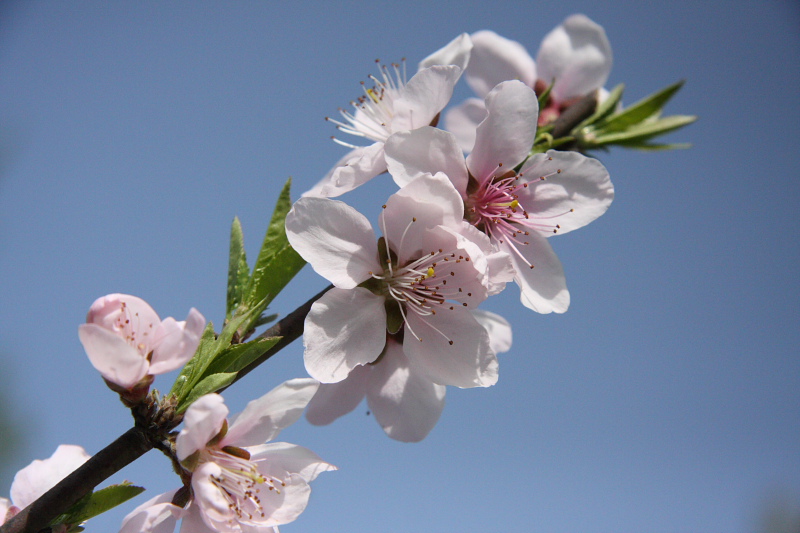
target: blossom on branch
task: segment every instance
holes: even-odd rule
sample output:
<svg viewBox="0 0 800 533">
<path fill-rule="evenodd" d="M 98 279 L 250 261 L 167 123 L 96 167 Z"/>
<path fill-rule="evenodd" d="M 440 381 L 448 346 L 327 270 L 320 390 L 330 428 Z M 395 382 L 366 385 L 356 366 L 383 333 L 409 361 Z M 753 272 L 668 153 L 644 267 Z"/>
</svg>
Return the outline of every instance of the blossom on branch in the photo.
<svg viewBox="0 0 800 533">
<path fill-rule="evenodd" d="M 370 410 L 387 435 L 393 439 L 405 442 L 416 442 L 424 439 L 437 423 L 444 406 L 445 386 L 434 382 L 423 372 L 411 364 L 403 351 L 402 345 L 394 336 L 388 335 L 384 350 L 375 362 L 354 368 L 345 380 L 337 383 L 322 384 L 309 404 L 306 417 L 314 425 L 325 425 L 356 408 L 365 396 Z M 506 352 L 511 347 L 511 328 L 507 321 L 498 315 L 480 310 L 473 310 L 472 314 L 487 331 L 491 348 L 495 353 Z"/>
<path fill-rule="evenodd" d="M 432 56 L 421 63 L 420 69 L 410 80 L 406 79 L 405 64 L 379 65 L 379 76 L 369 76 L 374 86 L 368 87 L 362 83 L 364 94 L 350 104 L 355 108 L 353 112 L 340 109 L 341 121 L 326 116 L 341 132 L 373 142 L 366 146 L 359 146 L 334 138 L 336 142 L 351 149 L 314 188 L 303 195 L 308 196 L 335 197 L 352 190 L 387 170 L 383 150 L 384 142 L 394 132 L 411 130 L 436 123 L 443 108 L 449 103 L 454 87 L 466 65 L 472 44 L 464 33 L 435 54 L 439 64 L 433 64 Z"/>
<path fill-rule="evenodd" d="M 90 457 L 81 446 L 73 445 L 59 445 L 51 457 L 43 460 L 36 460 L 16 473 L 10 491 L 11 500 L 0 498 L 0 526 L 35 501 L 89 459 Z"/>
<path fill-rule="evenodd" d="M 194 307 L 190 310 L 186 320 L 179 322 L 171 317 L 161 320 L 152 307 L 138 297 L 122 294 L 111 294 L 95 300 L 87 315 L 87 323 L 79 326 L 79 337 L 92 364 L 112 387 L 122 393 L 135 389 L 142 389 L 145 394 L 154 376 L 180 368 L 194 355 L 206 323 L 205 318 Z"/>
<path fill-rule="evenodd" d="M 499 292 L 513 276 L 510 259 L 506 253 L 496 251 L 487 237 L 463 221 L 464 204 L 448 178 L 442 174 L 415 181 L 390 197 L 378 219 L 384 236 L 378 241 L 367 218 L 345 203 L 329 199 L 306 197 L 296 202 L 286 219 L 287 236 L 293 248 L 321 275 L 335 286 L 314 303 L 305 321 L 304 342 L 306 368 L 311 376 L 324 383 L 335 383 L 343 380 L 357 367 L 375 362 L 384 350 L 387 334 L 397 334 L 402 340 L 403 353 L 412 367 L 433 383 L 463 387 L 488 386 L 497 381 L 497 361 L 486 332 L 469 312 L 490 295 Z"/>
<path fill-rule="evenodd" d="M 485 98 L 486 116 L 477 128 L 474 149 L 465 160 L 453 133 L 429 127 L 393 135 L 386 143 L 386 158 L 390 172 L 399 184 L 408 184 L 436 173 L 445 173 L 464 200 L 466 219 L 490 238 L 495 247 L 510 254 L 515 270 L 514 279 L 521 289 L 521 301 L 527 307 L 540 313 L 565 312 L 569 305 L 569 294 L 561 264 L 546 238 L 582 227 L 603 214 L 612 202 L 614 191 L 607 170 L 599 161 L 575 152 L 549 152 L 528 157 L 536 135 L 537 98 L 533 90 L 518 80 L 499 83 Z"/>
<path fill-rule="evenodd" d="M 503 37 L 489 30 L 482 30 L 471 35 L 472 49 L 465 75 L 466 80 L 479 98 L 471 98 L 446 113 L 444 122 L 447 130 L 454 133 L 464 151 L 469 152 L 475 143 L 475 128 L 485 118 L 486 112 L 483 99 L 500 82 L 508 80 L 520 80 L 540 94 L 553 84 L 546 107 L 542 109 L 537 121 L 541 125 L 548 124 L 556 119 L 565 108 L 595 90 L 601 90 L 609 75 L 612 65 L 612 55 L 611 48 L 603 28 L 584 15 L 575 14 L 568 17 L 543 38 L 535 61 L 520 43 Z M 439 64 L 449 64 L 444 60 Z M 601 93 L 600 100 L 606 95 Z"/>
<path fill-rule="evenodd" d="M 181 532 L 186 533 L 272 533 L 272 527 L 294 521 L 306 507 L 311 490 L 309 484 L 319 473 L 337 469 L 306 448 L 283 442 L 271 442 L 283 429 L 296 421 L 317 389 L 318 383 L 314 380 L 306 378 L 290 380 L 280 385 L 259 399 L 249 402 L 244 411 L 227 423 L 228 410 L 221 395 L 211 394 L 203 396 L 190 405 L 184 416 L 184 425 L 175 442 L 177 458 L 190 476 L 191 499 L 186 509 L 174 504 L 175 491 L 157 497 L 136 509 L 124 519 L 121 533 L 131 533 L 135 531 L 162 533 L 171 531 L 178 519 L 182 518 Z"/>
</svg>

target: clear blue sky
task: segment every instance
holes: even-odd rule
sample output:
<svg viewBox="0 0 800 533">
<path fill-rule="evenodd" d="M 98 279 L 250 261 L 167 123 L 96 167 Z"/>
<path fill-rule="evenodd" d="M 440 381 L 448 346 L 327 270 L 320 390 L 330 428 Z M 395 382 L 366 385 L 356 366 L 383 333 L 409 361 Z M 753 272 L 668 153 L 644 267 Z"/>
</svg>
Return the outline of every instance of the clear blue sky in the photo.
<svg viewBox="0 0 800 533">
<path fill-rule="evenodd" d="M 667 111 L 701 116 L 699 121 L 670 139 L 693 142 L 692 150 L 651 154 L 617 150 L 601 156 L 617 188 L 610 212 L 585 229 L 552 240 L 566 270 L 573 306 L 564 316 L 542 316 L 521 308 L 514 288 L 487 304 L 513 322 L 515 346 L 501 358 L 499 385 L 481 390 L 449 389 L 443 417 L 426 441 L 415 445 L 388 440 L 364 406 L 330 427 L 314 428 L 303 421 L 285 432 L 283 439 L 309 447 L 341 468 L 315 481 L 310 507 L 286 532 L 758 532 L 760 516 L 775 497 L 800 507 L 800 222 L 800 165 L 797 146 L 800 136 L 800 10 L 796 2 L 564 2 L 412 2 L 408 3 L 248 2 L 2 2 L 0 17 L 0 361 L 3 409 L 18 431 L 17 449 L 0 471 L 0 493 L 6 495 L 14 472 L 35 458 L 48 457 L 59 443 L 81 444 L 92 454 L 130 427 L 131 419 L 89 364 L 76 333 L 93 299 L 110 292 L 128 292 L 148 300 L 159 313 L 182 319 L 193 305 L 218 325 L 223 315 L 229 224 L 236 214 L 243 222 L 249 249 L 254 256 L 283 180 L 293 175 L 297 194 L 312 186 L 344 151 L 328 139 L 335 131 L 322 120 L 359 94 L 359 82 L 374 71 L 373 60 L 395 61 L 407 56 L 410 66 L 460 33 L 487 28 L 524 43 L 534 55 L 543 36 L 569 14 L 581 11 L 605 27 L 615 55 L 609 87 L 624 81 L 628 103 L 682 78 L 688 81 Z M 285 379 L 305 375 L 298 342 L 225 394 L 233 412 Z M 147 486 L 151 496 L 177 485 L 166 459 L 154 452 L 117 476 Z M 327 283 L 308 270 L 274 303 L 273 310 L 285 314 Z M 392 189 L 387 184 L 345 197 L 372 218 Z M 90 523 L 88 531 L 114 531 L 131 506 Z M 170 377 L 156 381 L 156 388 L 169 389 Z M 456 101 L 470 93 L 460 86 Z"/>
</svg>

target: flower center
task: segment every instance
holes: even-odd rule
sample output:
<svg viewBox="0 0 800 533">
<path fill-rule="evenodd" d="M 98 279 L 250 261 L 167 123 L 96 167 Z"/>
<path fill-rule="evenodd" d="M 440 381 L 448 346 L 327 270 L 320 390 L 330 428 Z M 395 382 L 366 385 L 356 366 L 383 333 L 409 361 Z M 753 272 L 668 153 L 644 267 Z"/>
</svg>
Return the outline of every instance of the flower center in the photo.
<svg viewBox="0 0 800 533">
<path fill-rule="evenodd" d="M 266 517 L 260 497 L 264 489 L 280 494 L 280 488 L 286 484 L 278 479 L 266 477 L 259 472 L 255 464 L 250 459 L 250 453 L 243 449 L 234 447 L 226 447 L 221 449 L 210 448 L 205 450 L 206 460 L 215 462 L 221 468 L 221 474 L 217 476 L 211 476 L 211 482 L 218 488 L 228 504 L 229 509 L 233 512 L 238 520 L 258 520 Z"/>
<path fill-rule="evenodd" d="M 501 168 L 500 164 L 494 173 L 480 182 L 474 192 L 470 192 L 465 204 L 467 220 L 481 230 L 499 244 L 506 244 L 531 268 L 535 268 L 522 254 L 519 247 L 530 244 L 525 238 L 529 236 L 531 230 L 546 234 L 557 234 L 560 227 L 555 219 L 574 211 L 573 209 L 554 215 L 542 216 L 529 213 L 520 201 L 520 193 L 530 185 L 530 181 L 520 179 L 524 175 L 511 171 L 496 177 L 494 176 Z M 550 177 L 562 173 L 560 168 L 534 179 L 543 182 Z M 524 200 L 530 206 L 530 194 Z"/>
<path fill-rule="evenodd" d="M 394 101 L 405 86 L 406 80 L 405 60 L 400 64 L 392 63 L 391 68 L 376 61 L 379 71 L 379 78 L 370 74 L 369 79 L 375 84 L 369 89 L 363 81 L 361 83 L 364 94 L 350 103 L 355 109 L 354 113 L 340 108 L 339 112 L 344 120 L 342 121 L 326 117 L 326 120 L 336 125 L 337 129 L 345 133 L 377 142 L 384 142 L 392 134 L 391 125 L 394 114 Z M 356 146 L 333 137 L 332 139 L 339 144 L 352 148 Z"/>
<path fill-rule="evenodd" d="M 113 325 L 114 330 L 122 335 L 122 336 L 129 345 L 137 349 L 143 356 L 147 356 L 152 349 L 148 337 L 152 337 L 155 325 L 154 323 L 143 324 L 140 319 L 138 312 L 132 314 L 124 301 L 120 303 L 120 308 Z"/>
<path fill-rule="evenodd" d="M 401 317 L 400 325 L 404 324 L 407 331 L 418 340 L 422 340 L 420 336 L 413 331 L 407 320 L 408 313 L 413 312 L 447 340 L 452 346 L 454 341 L 429 322 L 428 318 L 443 310 L 454 310 L 457 304 L 467 308 L 473 296 L 470 288 L 474 282 L 475 271 L 468 253 L 461 249 L 447 250 L 440 248 L 432 249 L 428 252 L 421 251 L 417 257 L 402 264 L 398 262 L 398 256 L 402 256 L 403 245 L 410 228 L 418 221 L 413 216 L 405 229 L 396 247 L 389 243 L 382 237 L 379 242 L 381 261 L 386 266 L 382 273 L 369 272 L 373 279 L 378 281 L 376 292 L 395 301 Z"/>
</svg>

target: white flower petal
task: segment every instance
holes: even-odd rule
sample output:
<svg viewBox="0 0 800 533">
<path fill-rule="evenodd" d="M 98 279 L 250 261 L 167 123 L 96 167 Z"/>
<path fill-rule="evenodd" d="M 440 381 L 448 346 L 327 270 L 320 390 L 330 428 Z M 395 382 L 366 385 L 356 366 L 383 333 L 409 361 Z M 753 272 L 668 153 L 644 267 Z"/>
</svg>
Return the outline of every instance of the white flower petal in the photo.
<svg viewBox="0 0 800 533">
<path fill-rule="evenodd" d="M 504 38 L 491 31 L 484 30 L 471 34 L 473 46 L 465 77 L 468 83 L 478 96 L 485 97 L 498 83 L 508 80 L 519 80 L 532 88 L 537 78 L 535 62 L 524 47 L 518 42 Z"/>
<path fill-rule="evenodd" d="M 447 104 L 452 96 L 453 89 L 461 74 L 461 69 L 456 66 L 439 66 L 426 67 L 410 79 L 401 92 L 400 97 L 395 100 L 391 131 L 396 132 L 415 129 L 424 126 L 428 126 Z"/>
<path fill-rule="evenodd" d="M 186 514 L 186 510 L 171 503 L 177 489 L 154 497 L 136 508 L 123 519 L 121 526 L 120 533 L 173 533 L 177 520 Z"/>
<path fill-rule="evenodd" d="M 197 506 L 203 520 L 207 526 L 213 530 L 225 533 L 232 533 L 236 530 L 235 525 L 236 515 L 222 491 L 213 480 L 225 475 L 221 467 L 214 462 L 203 462 L 192 473 L 191 483 L 194 499 L 192 504 Z"/>
<path fill-rule="evenodd" d="M 418 442 L 425 438 L 436 424 L 444 407 L 445 386 L 434 383 L 411 365 L 403 352 L 402 345 L 396 342 L 388 342 L 385 354 L 372 368 L 373 372 L 367 390 L 367 398 L 369 407 L 378 422 L 389 437 L 404 442 Z"/>
<path fill-rule="evenodd" d="M 407 316 L 403 346 L 404 351 L 411 365 L 419 369 L 420 373 L 436 383 L 464 388 L 496 384 L 498 367 L 496 356 L 490 348 L 488 333 L 477 321 L 470 312 L 462 307 L 454 307 L 453 311 L 444 309 L 436 314 L 423 319 L 412 313 Z M 414 335 L 409 333 L 409 326 L 413 329 Z"/>
<path fill-rule="evenodd" d="M 73 445 L 59 445 L 51 457 L 43 460 L 36 460 L 16 473 L 10 491 L 11 500 L 15 506 L 24 509 L 53 487 L 64 478 L 86 462 L 90 457 L 81 446 Z"/>
<path fill-rule="evenodd" d="M 275 438 L 281 430 L 289 426 L 299 419 L 307 405 L 316 392 L 319 384 L 316 380 L 306 378 L 287 380 L 260 398 L 249 402 L 246 407 L 229 425 L 228 432 L 222 440 L 220 446 L 230 445 L 240 447 L 252 446 L 266 442 Z"/>
<path fill-rule="evenodd" d="M 461 195 L 465 195 L 468 178 L 466 166 L 462 152 L 453 134 L 430 126 L 426 126 L 413 131 L 397 133 L 391 136 L 386 143 L 386 160 L 389 171 L 398 186 L 403 187 L 407 185 L 417 178 L 422 176 L 435 174 L 441 172 L 447 176 Z"/>
<path fill-rule="evenodd" d="M 316 184 L 313 188 L 302 195 L 304 197 L 308 196 L 315 197 L 337 197 L 356 188 L 382 173 L 386 171 L 383 146 L 383 142 L 377 142 L 368 146 L 355 148 L 340 159 L 322 180 Z"/>
<path fill-rule="evenodd" d="M 438 50 L 421 61 L 417 70 L 419 70 L 436 65 L 454 65 L 460 67 L 462 71 L 466 68 L 470 58 L 470 54 L 473 45 L 470 37 L 467 33 L 463 33 L 442 48 Z"/>
<path fill-rule="evenodd" d="M 160 318 L 150 305 L 140 298 L 131 295 L 114 293 L 99 298 L 92 304 L 88 313 L 86 322 L 96 324 L 110 331 L 119 331 L 118 321 L 121 317 L 123 322 L 131 320 L 130 326 L 136 331 L 142 332 L 162 322 Z"/>
<path fill-rule="evenodd" d="M 535 268 L 531 268 L 524 262 L 505 244 L 500 245 L 501 249 L 507 250 L 511 256 L 517 273 L 515 280 L 521 290 L 521 302 L 527 307 L 537 312 L 546 314 L 551 312 L 562 313 L 568 309 L 570 301 L 562 266 L 558 258 L 546 238 L 533 231 L 527 236 L 528 244 L 517 247 L 525 258 Z"/>
<path fill-rule="evenodd" d="M 192 358 L 199 344 L 206 322 L 202 314 L 193 307 L 187 317 L 186 321 L 177 322 L 171 316 L 164 320 L 157 332 L 154 343 L 155 345 L 148 374 L 159 375 L 179 368 Z"/>
<path fill-rule="evenodd" d="M 96 324 L 88 323 L 79 326 L 79 338 L 93 366 L 107 380 L 126 389 L 135 386 L 148 372 L 149 364 L 144 356 L 116 333 Z"/>
<path fill-rule="evenodd" d="M 350 290 L 332 288 L 313 304 L 305 322 L 304 342 L 305 352 L 304 357 L 306 369 L 311 376 L 323 383 L 333 383 L 345 379 L 351 370 L 357 366 L 369 363 L 376 359 L 383 349 L 386 333 L 386 312 L 384 306 L 384 298 L 375 295 L 366 289 L 358 287 Z"/>
<path fill-rule="evenodd" d="M 229 411 L 222 397 L 218 394 L 213 393 L 202 396 L 189 406 L 184 415 L 184 427 L 177 436 L 176 443 L 177 458 L 181 461 L 206 446 L 208 442 L 219 433 Z"/>
<path fill-rule="evenodd" d="M 366 386 L 372 371 L 372 365 L 356 366 L 345 379 L 337 383 L 321 384 L 317 392 L 309 403 L 306 413 L 307 420 L 313 425 L 328 425 L 338 418 L 354 410 L 364 398 L 366 391 Z"/>
<path fill-rule="evenodd" d="M 550 96 L 557 101 L 563 101 L 573 97 L 583 96 L 595 89 L 601 88 L 608 78 L 612 65 L 612 55 L 611 48 L 603 28 L 581 13 L 569 17 L 546 36 L 541 44 L 537 57 L 540 78 L 549 84 L 554 78 L 556 82 Z"/>
<path fill-rule="evenodd" d="M 503 317 L 495 313 L 480 309 L 475 309 L 472 312 L 477 321 L 487 330 L 491 349 L 496 353 L 506 352 L 511 349 L 512 341 L 512 331 L 510 323 Z"/>
<path fill-rule="evenodd" d="M 191 502 L 181 522 L 180 533 L 218 533 L 216 528 L 208 526 L 205 522 L 199 505 Z"/>
<path fill-rule="evenodd" d="M 478 98 L 469 98 L 457 106 L 452 108 L 445 113 L 444 120 L 445 129 L 454 135 L 461 150 L 466 153 L 471 152 L 475 144 L 476 132 L 478 125 L 486 118 L 487 114 L 485 104 L 483 100 Z"/>
<path fill-rule="evenodd" d="M 535 140 L 538 111 L 538 100 L 532 89 L 518 81 L 509 81 L 498 84 L 485 98 L 487 117 L 477 128 L 475 145 L 467 160 L 467 166 L 473 176 L 480 182 L 488 178 L 511 170 L 527 156 Z"/>
<path fill-rule="evenodd" d="M 295 473 L 299 475 L 308 482 L 312 481 L 322 472 L 338 470 L 335 466 L 322 460 L 317 454 L 301 446 L 283 442 L 275 442 L 247 448 L 251 456 L 251 460 L 260 466 L 262 461 L 270 465 L 270 468 L 276 467 L 286 472 Z"/>
<path fill-rule="evenodd" d="M 599 217 L 608 209 L 614 198 L 614 189 L 607 170 L 599 161 L 576 152 L 549 151 L 545 154 L 538 154 L 530 158 L 523 166 L 520 172 L 529 185 L 519 191 L 519 203 L 535 218 L 549 219 L 559 226 L 557 234 L 562 234 L 584 226 Z M 544 181 L 539 176 L 548 176 Z M 546 237 L 554 234 L 547 231 Z"/>
<path fill-rule="evenodd" d="M 379 270 L 376 237 L 368 220 L 360 213 L 345 203 L 324 198 L 304 197 L 296 202 L 286 217 L 286 231 L 288 239 L 293 248 L 309 263 L 317 273 L 327 279 L 336 286 L 345 289 L 351 289 L 370 277 L 370 272 Z"/>
</svg>

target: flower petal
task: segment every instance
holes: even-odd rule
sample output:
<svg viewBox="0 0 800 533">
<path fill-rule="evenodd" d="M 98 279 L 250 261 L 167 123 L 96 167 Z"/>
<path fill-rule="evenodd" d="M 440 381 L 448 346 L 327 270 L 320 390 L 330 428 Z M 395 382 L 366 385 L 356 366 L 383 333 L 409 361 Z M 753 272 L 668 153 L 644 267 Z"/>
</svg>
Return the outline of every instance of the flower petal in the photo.
<svg viewBox="0 0 800 533">
<path fill-rule="evenodd" d="M 350 412 L 356 408 L 365 396 L 366 386 L 372 371 L 372 365 L 356 366 L 345 379 L 337 383 L 321 384 L 317 392 L 309 403 L 306 413 L 307 420 L 313 425 L 328 425 L 338 418 Z"/>
<path fill-rule="evenodd" d="M 477 128 L 475 145 L 467 160 L 467 166 L 471 173 L 479 182 L 512 169 L 526 158 L 535 140 L 538 111 L 538 100 L 532 89 L 519 81 L 506 81 L 496 86 L 485 98 L 487 117 Z M 502 164 L 502 169 L 497 168 Z"/>
<path fill-rule="evenodd" d="M 601 88 L 608 78 L 612 65 L 612 55 L 611 48 L 603 28 L 584 15 L 576 14 L 569 17 L 560 25 L 554 29 L 543 39 L 537 57 L 540 78 L 549 84 L 555 78 L 555 82 L 550 97 L 560 102 L 575 97 L 583 96 L 595 89 Z"/>
<path fill-rule="evenodd" d="M 422 319 L 412 312 L 407 317 L 403 349 L 411 365 L 419 369 L 421 374 L 437 384 L 457 386 L 463 388 L 493 385 L 497 380 L 498 366 L 496 356 L 490 347 L 488 333 L 477 321 L 468 310 L 461 307 L 454 308 Z M 409 325 L 414 333 L 410 334 Z"/>
<path fill-rule="evenodd" d="M 337 197 L 356 188 L 382 173 L 386 171 L 386 167 L 382 142 L 377 142 L 368 146 L 355 148 L 340 159 L 322 180 L 316 184 L 313 188 L 302 195 L 304 197 L 308 196 L 317 197 Z"/>
<path fill-rule="evenodd" d="M 428 126 L 447 104 L 452 96 L 453 89 L 462 72 L 459 67 L 451 65 L 445 66 L 439 65 L 423 69 L 410 79 L 394 102 L 394 115 L 392 121 L 391 132 L 397 132 L 414 129 L 424 126 Z"/>
<path fill-rule="evenodd" d="M 304 358 L 306 368 L 311 376 L 323 383 L 333 383 L 345 379 L 351 370 L 357 366 L 372 362 L 379 356 L 385 343 L 386 329 L 386 312 L 384 306 L 384 298 L 375 295 L 366 289 L 358 287 L 351 290 L 331 289 L 313 304 L 305 322 L 305 330 L 303 338 L 305 350 Z"/>
<path fill-rule="evenodd" d="M 368 220 L 360 213 L 343 202 L 323 198 L 305 197 L 296 202 L 286 217 L 286 231 L 288 239 L 293 248 L 312 266 L 315 271 L 339 288 L 350 289 L 369 278 L 371 271 L 379 271 L 378 255 L 376 237 Z"/>
<path fill-rule="evenodd" d="M 276 387 L 259 399 L 249 402 L 244 410 L 231 422 L 227 433 L 221 442 L 220 446 L 232 445 L 239 447 L 251 446 L 264 443 L 275 438 L 281 430 L 287 427 L 299 419 L 307 405 L 316 392 L 319 384 L 316 380 L 306 378 L 289 380 Z"/>
<path fill-rule="evenodd" d="M 393 341 L 387 343 L 386 353 L 372 368 L 373 372 L 367 390 L 367 398 L 369 407 L 378 422 L 389 437 L 402 442 L 418 442 L 425 438 L 436 424 L 443 410 L 446 386 L 433 382 L 414 368 L 409 362 L 405 355 L 401 344 Z"/>
<path fill-rule="evenodd" d="M 467 33 L 463 33 L 442 48 L 438 50 L 424 59 L 419 64 L 418 71 L 428 67 L 436 65 L 454 65 L 460 67 L 462 71 L 466 68 L 470 58 L 470 54 L 473 45 L 470 37 Z"/>
<path fill-rule="evenodd" d="M 218 533 L 216 527 L 210 527 L 205 523 L 200 506 L 192 502 L 190 503 L 181 523 L 180 533 Z"/>
<path fill-rule="evenodd" d="M 92 304 L 88 313 L 86 322 L 96 324 L 110 331 L 119 331 L 120 317 L 122 322 L 137 331 L 144 331 L 162 321 L 150 305 L 140 298 L 131 295 L 115 293 L 99 298 Z M 125 321 L 130 319 L 130 323 Z"/>
<path fill-rule="evenodd" d="M 453 134 L 429 126 L 417 129 L 417 130 L 393 134 L 386 142 L 386 160 L 389 171 L 398 186 L 403 187 L 422 175 L 431 175 L 441 172 L 447 176 L 461 195 L 465 197 L 468 178 L 466 166 L 462 152 Z"/>
<path fill-rule="evenodd" d="M 519 202 L 532 217 L 550 219 L 559 225 L 558 234 L 562 234 L 584 226 L 599 217 L 608 209 L 614 198 L 614 189 L 607 170 L 599 161 L 576 152 L 549 151 L 544 154 L 538 154 L 530 158 L 523 166 L 519 173 L 530 185 L 519 190 Z M 543 181 L 539 176 L 548 176 Z M 549 231 L 546 236 L 554 235 Z"/>
<path fill-rule="evenodd" d="M 177 489 L 154 497 L 136 508 L 123 519 L 121 526 L 120 533 L 172 533 L 179 518 L 183 517 L 187 513 L 184 509 L 171 503 Z"/>
<path fill-rule="evenodd" d="M 59 445 L 51 457 L 43 460 L 35 460 L 27 466 L 17 472 L 11 485 L 10 494 L 13 504 L 21 509 L 27 507 L 64 478 L 86 462 L 90 457 L 81 446 L 73 445 Z"/>
<path fill-rule="evenodd" d="M 148 373 L 149 364 L 144 356 L 116 333 L 96 324 L 89 323 L 80 325 L 78 329 L 79 338 L 93 366 L 107 380 L 126 389 L 132 388 Z"/>
<path fill-rule="evenodd" d="M 192 307 L 185 321 L 177 322 L 171 316 L 164 320 L 156 333 L 155 345 L 148 373 L 152 375 L 162 374 L 179 368 L 192 358 L 199 344 L 206 322 L 204 316 Z"/>
<path fill-rule="evenodd" d="M 546 238 L 532 231 L 527 237 L 527 245 L 518 246 L 519 253 L 535 268 L 530 268 L 514 251 L 509 248 L 507 243 L 500 244 L 501 249 L 508 251 L 514 263 L 516 272 L 515 281 L 521 289 L 521 302 L 527 307 L 537 312 L 546 314 L 551 312 L 562 313 L 568 309 L 570 301 L 562 266 L 558 258 Z"/>
<path fill-rule="evenodd" d="M 478 322 L 487 330 L 491 349 L 496 353 L 506 352 L 511 349 L 512 341 L 512 331 L 510 323 L 503 317 L 495 313 L 480 309 L 475 309 L 471 312 Z"/>
<path fill-rule="evenodd" d="M 317 454 L 301 446 L 283 442 L 275 442 L 247 448 L 251 456 L 251 460 L 257 464 L 261 471 L 261 461 L 265 461 L 272 467 L 276 467 L 288 472 L 298 474 L 308 482 L 312 481 L 322 472 L 338 470 L 335 466 L 322 460 Z"/>
<path fill-rule="evenodd" d="M 474 98 L 469 98 L 457 106 L 452 108 L 445 113 L 444 120 L 445 129 L 453 133 L 459 146 L 463 152 L 467 153 L 471 152 L 475 144 L 476 132 L 478 125 L 486 118 L 487 114 L 485 104 L 482 99 Z"/>
<path fill-rule="evenodd" d="M 520 80 L 531 88 L 537 79 L 535 62 L 524 47 L 520 43 L 500 36 L 490 30 L 483 30 L 472 34 L 473 47 L 465 76 L 468 83 L 478 96 L 484 97 L 498 84 L 507 80 Z"/>
<path fill-rule="evenodd" d="M 181 461 L 199 450 L 203 449 L 209 441 L 221 431 L 224 422 L 229 411 L 222 398 L 219 394 L 213 393 L 202 396 L 189 406 L 184 415 L 184 427 L 177 436 L 176 443 L 177 458 Z"/>
<path fill-rule="evenodd" d="M 191 481 L 192 491 L 194 499 L 192 504 L 197 506 L 203 520 L 207 526 L 213 530 L 228 533 L 235 531 L 236 516 L 232 507 L 219 486 L 214 482 L 215 478 L 221 478 L 224 474 L 221 467 L 213 461 L 201 463 L 192 474 Z"/>
</svg>

